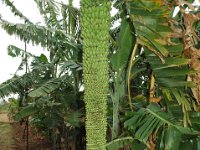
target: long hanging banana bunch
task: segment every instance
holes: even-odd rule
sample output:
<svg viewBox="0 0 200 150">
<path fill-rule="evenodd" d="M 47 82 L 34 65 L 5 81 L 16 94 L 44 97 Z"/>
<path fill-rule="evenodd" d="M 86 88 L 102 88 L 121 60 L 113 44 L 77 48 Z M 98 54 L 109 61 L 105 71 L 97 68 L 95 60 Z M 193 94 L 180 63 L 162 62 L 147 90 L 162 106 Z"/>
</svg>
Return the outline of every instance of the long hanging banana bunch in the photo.
<svg viewBox="0 0 200 150">
<path fill-rule="evenodd" d="M 108 82 L 108 60 L 109 38 L 110 20 L 110 16 L 111 2 L 108 0 L 81 0 L 81 26 L 83 42 L 83 71 L 84 85 L 85 93 L 84 98 L 86 106 L 86 126 L 87 148 L 89 150 L 106 150 L 106 139 L 107 121 L 106 117 L 107 109 L 107 104 Z"/>
</svg>

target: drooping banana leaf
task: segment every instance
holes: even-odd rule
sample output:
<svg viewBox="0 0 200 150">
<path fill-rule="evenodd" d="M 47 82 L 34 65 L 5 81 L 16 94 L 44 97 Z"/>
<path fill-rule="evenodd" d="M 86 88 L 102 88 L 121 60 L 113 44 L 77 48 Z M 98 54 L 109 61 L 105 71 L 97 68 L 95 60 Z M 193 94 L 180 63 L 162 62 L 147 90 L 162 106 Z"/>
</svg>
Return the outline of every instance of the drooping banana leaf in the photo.
<svg viewBox="0 0 200 150">
<path fill-rule="evenodd" d="M 138 110 L 140 111 L 135 112 L 131 118 L 126 121 L 125 120 L 124 126 L 130 130 L 131 132 L 135 134 L 135 138 L 146 143 L 148 139 L 148 138 L 153 131 L 158 131 L 160 127 L 161 127 L 164 125 L 172 126 L 173 127 L 180 131 L 183 134 L 199 135 L 199 132 L 191 128 L 185 128 L 179 124 L 181 123 L 177 121 L 171 116 L 171 115 L 161 110 L 161 109 L 157 104 L 153 103 L 152 103 L 146 108 L 142 108 Z"/>
</svg>

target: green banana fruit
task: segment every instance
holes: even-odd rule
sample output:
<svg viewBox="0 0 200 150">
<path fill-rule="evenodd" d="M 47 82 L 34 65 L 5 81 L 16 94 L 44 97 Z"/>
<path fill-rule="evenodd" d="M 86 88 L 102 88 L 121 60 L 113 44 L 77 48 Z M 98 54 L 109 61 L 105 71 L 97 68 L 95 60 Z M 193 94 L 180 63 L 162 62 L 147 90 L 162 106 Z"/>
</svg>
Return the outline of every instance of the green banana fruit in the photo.
<svg viewBox="0 0 200 150">
<path fill-rule="evenodd" d="M 107 120 L 106 116 L 107 112 L 107 105 L 108 83 L 108 68 L 109 70 L 108 61 L 109 39 L 110 22 L 110 18 L 111 2 L 107 0 L 81 0 L 81 32 L 83 40 L 83 68 L 84 90 L 85 90 L 84 97 L 85 102 L 86 106 L 86 130 L 87 150 L 106 150 L 106 140 Z"/>
</svg>

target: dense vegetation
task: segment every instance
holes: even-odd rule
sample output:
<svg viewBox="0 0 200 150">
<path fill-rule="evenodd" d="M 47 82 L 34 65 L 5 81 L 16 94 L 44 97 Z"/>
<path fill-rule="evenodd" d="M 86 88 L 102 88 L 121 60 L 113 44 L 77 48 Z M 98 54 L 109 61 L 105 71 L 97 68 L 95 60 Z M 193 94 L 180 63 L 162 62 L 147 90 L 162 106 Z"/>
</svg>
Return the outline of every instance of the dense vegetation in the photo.
<svg viewBox="0 0 200 150">
<path fill-rule="evenodd" d="M 18 102 L 11 102 L 13 116 L 16 121 L 20 121 L 37 128 L 38 132 L 42 132 L 52 143 L 52 149 L 74 149 L 79 150 L 88 149 L 96 149 L 100 146 L 109 150 L 125 149 L 138 150 L 151 149 L 164 150 L 200 150 L 200 140 L 199 136 L 200 126 L 200 97 L 199 93 L 200 85 L 199 63 L 200 19 L 199 7 L 192 5 L 193 0 L 184 1 L 156 0 L 112 0 L 112 7 L 118 9 L 118 13 L 112 16 L 109 29 L 109 3 L 105 0 L 98 0 L 94 2 L 90 0 L 81 0 L 81 10 L 72 6 L 73 0 L 69 0 L 68 5 L 51 0 L 34 0 L 44 20 L 44 25 L 34 24 L 16 8 L 10 0 L 3 0 L 5 5 L 9 6 L 14 14 L 24 20 L 24 24 L 12 23 L 0 18 L 0 25 L 8 34 L 17 36 L 26 43 L 32 43 L 46 48 L 49 52 L 49 57 L 43 54 L 36 56 L 13 45 L 8 46 L 8 54 L 13 57 L 22 57 L 22 62 L 18 68 L 25 71 L 24 75 L 16 74 L 10 79 L 0 85 L 0 96 L 4 97 L 14 93 L 19 95 Z M 91 127 L 96 130 L 96 134 L 89 131 L 90 123 L 95 124 Z M 173 11 L 179 6 L 178 13 Z M 107 125 L 107 130 L 105 135 L 105 125 Z M 93 143 L 97 144 L 90 147 Z"/>
</svg>

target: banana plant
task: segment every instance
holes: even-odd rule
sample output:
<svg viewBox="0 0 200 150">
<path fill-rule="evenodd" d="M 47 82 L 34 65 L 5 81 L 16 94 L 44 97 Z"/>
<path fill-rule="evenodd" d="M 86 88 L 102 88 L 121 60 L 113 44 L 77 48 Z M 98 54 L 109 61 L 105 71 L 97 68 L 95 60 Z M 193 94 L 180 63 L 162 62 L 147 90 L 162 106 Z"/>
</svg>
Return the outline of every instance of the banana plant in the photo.
<svg viewBox="0 0 200 150">
<path fill-rule="evenodd" d="M 38 7 L 40 13 L 44 19 L 44 25 L 36 24 L 32 23 L 28 18 L 17 9 L 11 1 L 5 0 L 4 3 L 10 8 L 13 13 L 25 22 L 24 24 L 14 23 L 9 22 L 1 18 L 0 25 L 8 34 L 17 36 L 23 41 L 27 43 L 31 42 L 35 45 L 40 45 L 49 51 L 49 57 L 43 54 L 36 56 L 27 52 L 27 51 L 19 48 L 13 45 L 8 46 L 8 54 L 13 57 L 22 57 L 22 62 L 19 67 L 21 70 L 25 66 L 24 59 L 25 56 L 29 62 L 28 73 L 21 75 L 15 74 L 13 78 L 1 84 L 0 91 L 2 97 L 15 93 L 21 95 L 23 99 L 26 99 L 23 107 L 20 107 L 18 113 L 14 117 L 17 121 L 32 116 L 32 120 L 29 120 L 31 124 L 37 126 L 39 130 L 44 128 L 44 134 L 51 140 L 53 149 L 68 149 L 73 147 L 77 147 L 77 149 L 81 149 L 78 145 L 85 143 L 82 137 L 86 135 L 82 134 L 84 127 L 83 121 L 84 115 L 84 105 L 81 99 L 82 93 L 80 90 L 82 83 L 81 74 L 82 70 L 81 61 L 80 33 L 78 15 L 80 11 L 72 6 L 72 1 L 67 5 L 63 3 L 59 3 L 53 0 L 47 0 L 43 1 L 39 0 L 35 0 L 35 2 Z M 26 97 L 23 96 L 24 94 L 23 90 L 26 86 Z M 69 144 L 74 142 L 72 141 L 77 141 L 73 144 Z"/>
<path fill-rule="evenodd" d="M 193 82 L 186 80 L 187 76 L 194 75 L 196 71 L 187 67 L 190 65 L 191 60 L 183 57 L 184 44 L 178 35 L 173 34 L 174 29 L 177 25 L 175 20 L 172 16 L 175 5 L 170 2 L 159 0 L 161 1 L 147 1 L 140 0 L 136 1 L 125 1 L 127 2 L 116 1 L 114 6 L 117 8 L 123 4 L 126 11 L 126 18 L 133 28 L 130 34 L 135 41 L 133 43 L 132 50 L 128 55 L 124 64 L 128 63 L 126 84 L 127 82 L 127 96 L 124 100 L 128 101 L 125 105 L 121 105 L 118 114 L 128 115 L 126 117 L 118 115 L 120 122 L 125 122 L 123 127 L 121 127 L 121 133 L 117 138 L 110 141 L 107 145 L 108 149 L 126 148 L 133 149 L 137 149 L 137 146 L 144 150 L 146 146 L 151 149 L 163 149 L 167 148 L 174 149 L 180 149 L 183 134 L 188 136 L 187 141 L 191 135 L 198 141 L 198 129 L 196 127 L 198 123 L 194 120 L 190 112 L 192 112 L 197 115 L 197 106 L 189 91 L 197 85 Z M 158 111 L 165 110 L 162 115 L 156 116 L 162 120 L 162 122 L 158 123 L 159 121 L 152 116 L 150 117 L 147 112 L 150 107 L 153 112 L 156 108 L 153 103 L 159 104 Z M 124 46 L 118 60 L 122 60 L 126 55 L 126 47 Z M 171 136 L 177 136 L 178 136 L 176 143 L 172 143 L 169 138 Z M 113 30 L 112 36 L 113 35 L 117 37 L 118 30 Z M 144 115 L 147 120 L 139 119 L 140 115 Z M 174 122 L 170 123 L 175 117 L 179 122 Z M 198 148 L 198 142 L 196 142 L 193 146 Z M 114 56 L 121 51 L 119 50 L 112 55 Z M 123 18 L 121 21 L 120 28 L 123 24 Z M 115 61 L 114 65 L 119 64 Z M 127 132 L 126 127 L 131 133 Z M 115 42 L 117 38 L 113 38 Z M 122 61 L 117 61 L 123 64 Z M 170 117 L 163 117 L 165 116 L 172 116 Z M 183 7 L 187 7 L 188 4 Z M 119 18 L 116 15 L 115 18 Z M 157 111 L 155 114 L 159 114 Z M 165 123 L 166 120 L 169 123 Z"/>
</svg>

